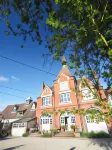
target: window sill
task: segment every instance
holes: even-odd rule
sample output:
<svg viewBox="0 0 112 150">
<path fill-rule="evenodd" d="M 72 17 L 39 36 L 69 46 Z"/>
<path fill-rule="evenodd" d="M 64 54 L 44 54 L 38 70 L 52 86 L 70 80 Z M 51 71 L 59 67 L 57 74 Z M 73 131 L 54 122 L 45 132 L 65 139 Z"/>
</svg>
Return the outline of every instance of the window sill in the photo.
<svg viewBox="0 0 112 150">
<path fill-rule="evenodd" d="M 97 99 L 91 99 L 87 100 L 82 100 L 82 102 L 86 102 L 95 101 Z"/>
<path fill-rule="evenodd" d="M 59 93 L 60 94 L 64 93 L 68 93 L 72 91 L 69 89 L 65 89 L 67 90 L 60 90 Z"/>
<path fill-rule="evenodd" d="M 42 108 L 52 106 L 51 104 L 50 105 L 46 105 L 40 107 Z"/>
<path fill-rule="evenodd" d="M 59 103 L 59 105 L 67 104 L 71 104 L 73 102 L 71 101 L 69 102 L 63 103 Z"/>
</svg>

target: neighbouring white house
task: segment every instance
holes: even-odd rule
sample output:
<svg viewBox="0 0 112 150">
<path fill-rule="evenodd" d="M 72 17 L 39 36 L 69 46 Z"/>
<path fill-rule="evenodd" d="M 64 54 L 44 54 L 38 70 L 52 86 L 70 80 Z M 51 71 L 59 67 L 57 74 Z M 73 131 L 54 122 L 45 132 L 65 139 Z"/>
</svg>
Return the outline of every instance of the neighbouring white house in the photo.
<svg viewBox="0 0 112 150">
<path fill-rule="evenodd" d="M 9 123 L 11 126 L 11 135 L 14 136 L 22 136 L 26 131 L 28 129 L 36 127 L 36 107 L 37 105 L 35 101 L 34 103 L 31 97 L 28 97 L 25 102 L 26 103 L 12 105 L 8 105 L 1 113 L 2 117 L 1 122 L 4 123 Z"/>
</svg>

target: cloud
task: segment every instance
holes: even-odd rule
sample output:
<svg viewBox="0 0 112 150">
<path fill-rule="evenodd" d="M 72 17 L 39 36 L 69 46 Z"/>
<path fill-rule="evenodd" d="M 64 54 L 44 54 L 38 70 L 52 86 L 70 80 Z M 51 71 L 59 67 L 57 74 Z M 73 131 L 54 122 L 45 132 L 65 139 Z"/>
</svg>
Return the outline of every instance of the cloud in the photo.
<svg viewBox="0 0 112 150">
<path fill-rule="evenodd" d="M 19 81 L 20 79 L 14 76 L 11 76 L 12 79 L 17 80 Z"/>
<path fill-rule="evenodd" d="M 9 81 L 9 79 L 3 76 L 0 76 L 0 82 L 5 82 Z"/>
</svg>

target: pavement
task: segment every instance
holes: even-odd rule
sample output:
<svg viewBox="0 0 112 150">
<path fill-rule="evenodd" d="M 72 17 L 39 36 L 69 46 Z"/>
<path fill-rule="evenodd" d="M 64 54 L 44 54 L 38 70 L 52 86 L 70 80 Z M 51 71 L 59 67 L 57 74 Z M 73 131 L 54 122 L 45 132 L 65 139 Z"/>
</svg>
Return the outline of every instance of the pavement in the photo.
<svg viewBox="0 0 112 150">
<path fill-rule="evenodd" d="M 7 138 L 1 138 L 0 141 L 0 150 L 112 150 L 112 138 L 103 139 L 99 139 L 75 138 L 50 138 L 32 137 L 9 137 Z"/>
</svg>

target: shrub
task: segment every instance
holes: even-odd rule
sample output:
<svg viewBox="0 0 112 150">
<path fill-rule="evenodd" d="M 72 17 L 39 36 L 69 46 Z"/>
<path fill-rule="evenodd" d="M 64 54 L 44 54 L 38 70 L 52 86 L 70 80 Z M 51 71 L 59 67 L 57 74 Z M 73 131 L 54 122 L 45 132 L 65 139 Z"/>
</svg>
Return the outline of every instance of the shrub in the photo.
<svg viewBox="0 0 112 150">
<path fill-rule="evenodd" d="M 72 124 L 70 127 L 71 127 L 71 129 L 75 130 L 75 125 Z"/>
<path fill-rule="evenodd" d="M 98 132 L 96 133 L 92 131 L 93 132 L 87 133 L 83 133 L 85 132 L 81 133 L 81 137 L 95 138 L 109 138 L 111 136 L 109 134 L 103 131 Z"/>
<path fill-rule="evenodd" d="M 65 129 L 65 125 L 61 125 L 61 129 Z"/>
<path fill-rule="evenodd" d="M 39 134 L 41 134 L 41 131 L 38 131 Z"/>
<path fill-rule="evenodd" d="M 21 136 L 25 137 L 28 137 L 29 133 L 28 135 L 28 132 L 25 133 Z"/>
<path fill-rule="evenodd" d="M 55 135 L 57 132 L 57 130 L 58 129 L 54 128 L 49 130 L 52 132 L 54 132 Z"/>
<path fill-rule="evenodd" d="M 44 137 L 52 137 L 52 134 L 50 133 L 45 133 L 41 136 Z"/>
</svg>

